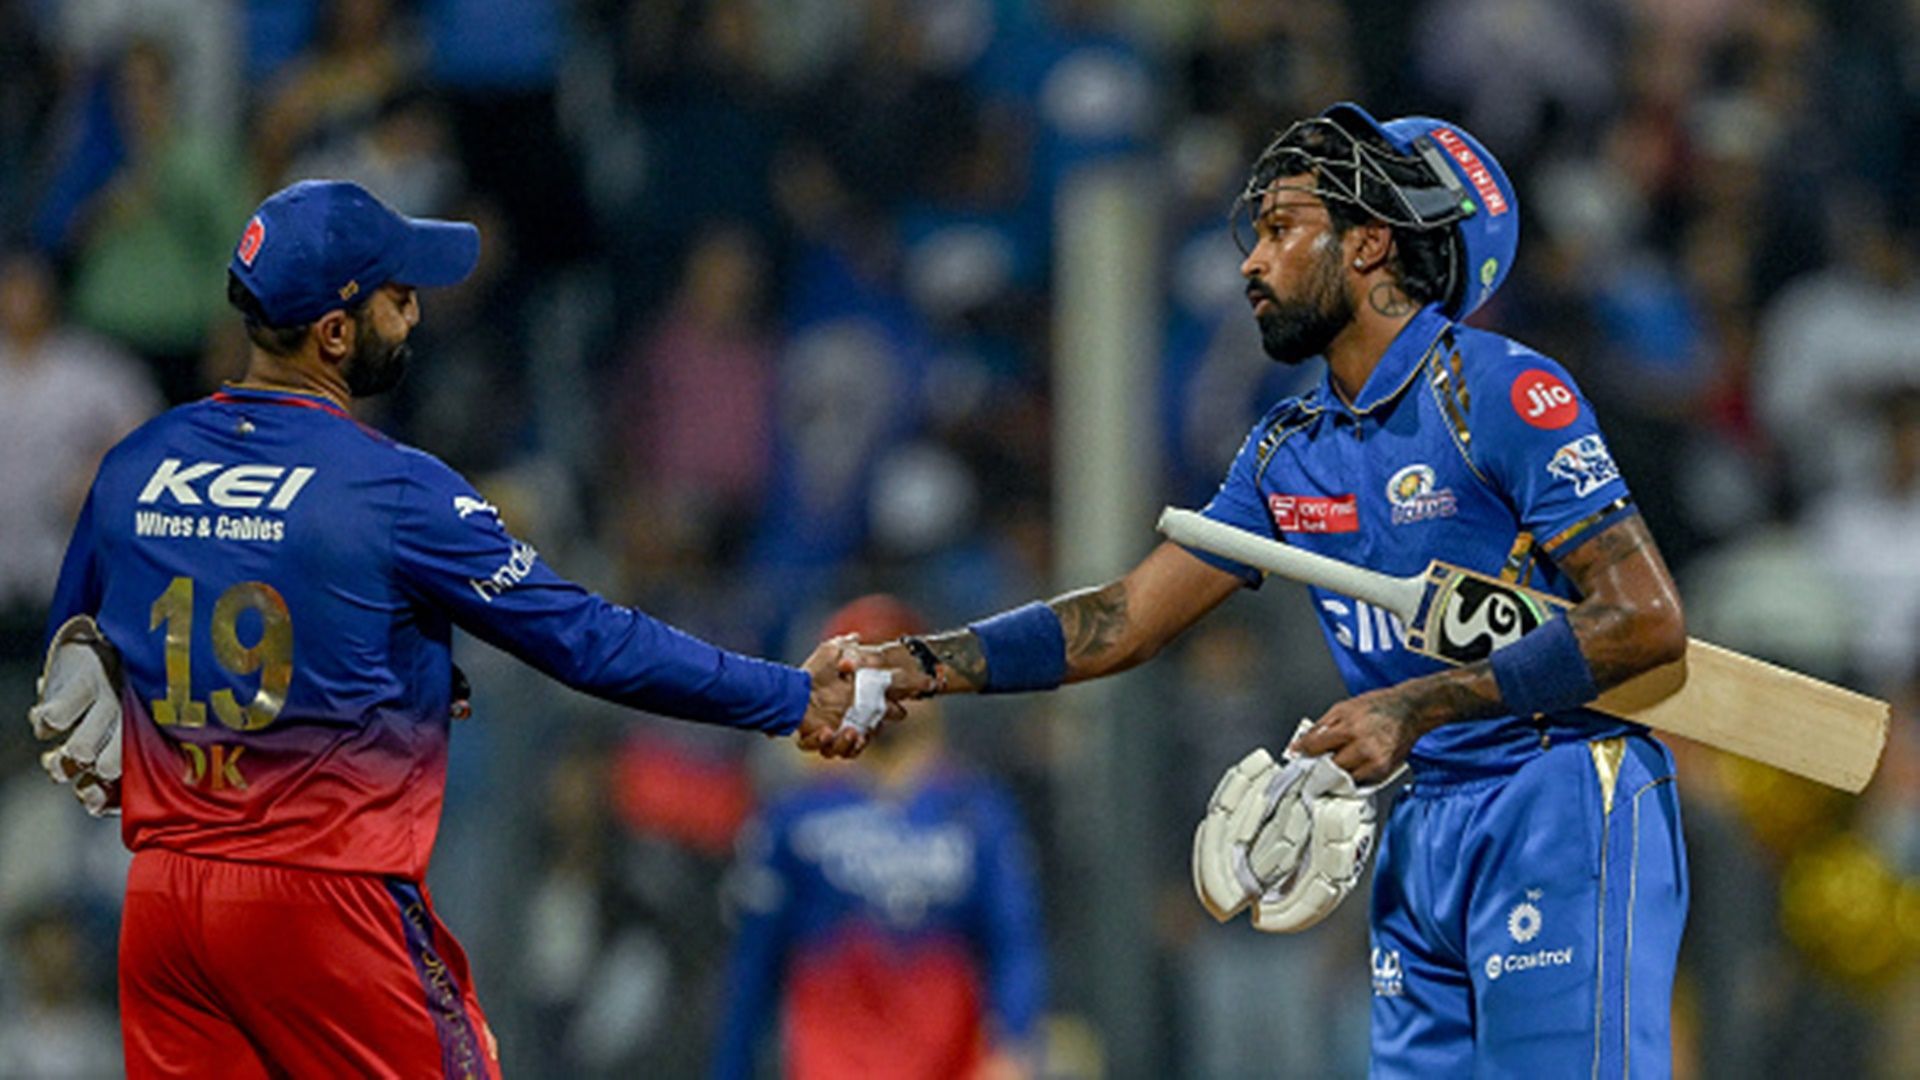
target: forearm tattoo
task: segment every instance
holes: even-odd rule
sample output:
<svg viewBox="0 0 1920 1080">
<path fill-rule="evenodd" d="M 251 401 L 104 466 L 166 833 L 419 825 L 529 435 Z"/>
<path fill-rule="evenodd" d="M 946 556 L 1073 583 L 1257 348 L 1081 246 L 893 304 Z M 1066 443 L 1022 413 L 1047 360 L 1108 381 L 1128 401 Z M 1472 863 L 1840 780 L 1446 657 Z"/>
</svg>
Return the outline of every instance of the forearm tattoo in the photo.
<svg viewBox="0 0 1920 1080">
<path fill-rule="evenodd" d="M 1655 545 L 1643 522 L 1636 518 L 1610 528 L 1590 540 L 1565 561 L 1564 567 L 1586 598 L 1567 615 L 1597 686 L 1607 689 L 1646 671 L 1650 665 L 1644 625 L 1666 618 L 1677 603 Z"/>
<path fill-rule="evenodd" d="M 1066 655 L 1069 671 L 1081 669 L 1088 662 L 1103 657 L 1124 639 L 1128 624 L 1128 596 L 1124 581 L 1116 581 L 1107 585 L 1067 594 L 1050 601 L 1049 605 L 1060 619 L 1066 644 Z"/>
<path fill-rule="evenodd" d="M 969 630 L 962 629 L 924 638 L 925 643 L 947 672 L 949 690 L 978 692 L 987 683 L 987 666 L 979 638 Z"/>
<path fill-rule="evenodd" d="M 1505 711 L 1497 683 L 1487 662 L 1481 661 L 1461 668 L 1440 672 L 1404 683 L 1392 698 L 1391 710 L 1403 724 L 1412 728 L 1416 737 L 1445 723 L 1463 720 L 1482 719 L 1500 715 Z"/>
</svg>

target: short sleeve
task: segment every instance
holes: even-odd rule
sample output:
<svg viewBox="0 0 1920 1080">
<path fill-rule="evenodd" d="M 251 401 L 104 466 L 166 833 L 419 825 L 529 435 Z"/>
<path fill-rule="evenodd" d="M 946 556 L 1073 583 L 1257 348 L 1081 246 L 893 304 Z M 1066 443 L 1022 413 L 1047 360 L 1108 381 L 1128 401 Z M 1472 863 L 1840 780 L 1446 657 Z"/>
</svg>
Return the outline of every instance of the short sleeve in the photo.
<svg viewBox="0 0 1920 1080">
<path fill-rule="evenodd" d="M 1277 423 L 1276 410 L 1266 415 L 1252 430 L 1244 441 L 1215 495 L 1199 512 L 1208 519 L 1268 537 L 1272 536 L 1272 527 L 1258 487 L 1258 478 L 1263 456 L 1262 443 L 1266 434 Z M 1258 588 L 1265 578 L 1262 572 L 1239 562 L 1208 552 L 1183 545 L 1184 550 L 1212 566 L 1240 578 L 1249 588 Z"/>
<path fill-rule="evenodd" d="M 1594 413 L 1568 373 L 1550 358 L 1511 344 L 1507 354 L 1474 381 L 1470 417 L 1474 464 L 1511 506 L 1522 529 L 1533 534 L 1546 553 L 1558 558 L 1632 509 L 1628 488 L 1613 460 Z"/>
</svg>

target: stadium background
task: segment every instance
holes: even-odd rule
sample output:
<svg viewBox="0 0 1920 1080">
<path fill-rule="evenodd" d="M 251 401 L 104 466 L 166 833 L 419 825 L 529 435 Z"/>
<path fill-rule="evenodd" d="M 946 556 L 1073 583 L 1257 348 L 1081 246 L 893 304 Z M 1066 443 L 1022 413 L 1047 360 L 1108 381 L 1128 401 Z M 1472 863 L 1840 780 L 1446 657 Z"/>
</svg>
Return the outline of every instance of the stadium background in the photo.
<svg viewBox="0 0 1920 1080">
<path fill-rule="evenodd" d="M 1153 507 L 1204 501 L 1258 408 L 1300 379 L 1260 357 L 1224 216 L 1253 154 L 1281 123 L 1343 98 L 1457 119 L 1493 148 L 1516 179 L 1525 216 L 1520 269 L 1480 320 L 1562 359 L 1584 385 L 1682 585 L 1695 633 L 1896 699 L 1896 736 L 1872 791 L 1852 801 L 1683 747 L 1694 900 L 1679 991 L 1678 1064 L 1683 1076 L 1920 1075 L 1920 758 L 1912 728 L 1920 671 L 1920 269 L 1911 179 L 1920 163 L 1920 4 L 1895 0 L 361 0 L 0 0 L 0 611 L 0 1073 L 93 1076 L 115 1068 L 111 949 L 124 853 L 35 769 L 24 714 L 58 552 L 103 439 L 236 373 L 244 342 L 222 304 L 222 265 L 249 205 L 300 175 L 350 175 L 407 211 L 481 221 L 487 253 L 474 283 L 427 297 L 413 376 L 371 419 L 463 469 L 560 571 L 733 647 L 796 660 L 835 602 L 884 587 L 949 623 L 1111 573 L 1148 548 Z M 1186 836 L 1218 771 L 1338 695 L 1303 593 L 1276 585 L 1233 602 L 1157 663 L 1104 689 L 951 707 L 954 742 L 1016 790 L 1042 854 L 1053 979 L 1045 1072 L 1059 1076 L 1348 1075 L 1363 1069 L 1369 976 L 1361 903 L 1299 939 L 1212 926 L 1186 891 Z M 722 898 L 731 835 L 759 797 L 794 778 L 790 748 L 600 707 L 469 641 L 478 715 L 458 730 L 434 881 L 443 916 L 467 943 L 511 1076 L 697 1075 L 708 1058 L 728 929 Z"/>
</svg>

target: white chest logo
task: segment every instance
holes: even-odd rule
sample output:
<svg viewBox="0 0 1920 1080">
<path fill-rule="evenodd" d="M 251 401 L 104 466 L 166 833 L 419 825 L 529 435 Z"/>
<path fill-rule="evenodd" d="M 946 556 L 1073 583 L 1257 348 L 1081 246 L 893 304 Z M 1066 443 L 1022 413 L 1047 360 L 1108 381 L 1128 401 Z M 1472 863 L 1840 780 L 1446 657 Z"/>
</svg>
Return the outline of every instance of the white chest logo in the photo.
<svg viewBox="0 0 1920 1080">
<path fill-rule="evenodd" d="M 161 461 L 136 500 L 141 505 L 157 504 L 164 497 L 181 506 L 211 505 L 225 509 L 251 509 L 286 510 L 315 474 L 316 468 L 253 464 L 226 466 L 216 462 L 202 462 L 186 465 L 176 457 Z M 206 480 L 204 498 L 197 484 Z"/>
</svg>

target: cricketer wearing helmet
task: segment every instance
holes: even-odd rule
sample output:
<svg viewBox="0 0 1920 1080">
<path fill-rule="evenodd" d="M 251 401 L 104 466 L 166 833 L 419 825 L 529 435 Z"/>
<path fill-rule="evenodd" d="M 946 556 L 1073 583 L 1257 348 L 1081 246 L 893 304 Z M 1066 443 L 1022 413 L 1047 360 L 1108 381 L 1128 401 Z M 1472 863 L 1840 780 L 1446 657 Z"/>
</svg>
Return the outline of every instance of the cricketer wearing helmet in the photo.
<svg viewBox="0 0 1920 1080">
<path fill-rule="evenodd" d="M 1574 608 L 1476 663 L 1454 669 L 1407 651 L 1395 616 L 1325 589 L 1311 593 L 1328 644 L 1351 693 L 1291 742 L 1295 758 L 1325 758 L 1308 778 L 1296 767 L 1281 807 L 1350 806 L 1404 764 L 1413 777 L 1382 825 L 1372 904 L 1372 1069 L 1375 1076 L 1542 1076 L 1668 1072 L 1670 990 L 1686 906 L 1685 864 L 1670 754 L 1641 727 L 1581 708 L 1605 689 L 1683 655 L 1686 629 L 1673 585 L 1586 402 L 1562 366 L 1514 341 L 1460 324 L 1500 288 L 1516 257 L 1519 215 L 1514 191 L 1491 152 L 1458 127 L 1425 117 L 1381 122 L 1343 103 L 1287 129 L 1259 157 L 1239 207 L 1252 230 L 1241 272 L 1266 353 L 1283 364 L 1325 360 L 1325 376 L 1313 390 L 1277 404 L 1254 426 L 1205 516 L 1391 575 L 1417 574 L 1435 557 L 1579 600 Z M 957 630 L 863 652 L 857 662 L 893 669 L 893 693 L 1030 690 L 1101 676 L 1140 663 L 1236 590 L 1262 580 L 1250 567 L 1167 543 L 1118 581 L 1013 610 Z M 1301 816 L 1284 849 L 1333 820 L 1342 850 L 1299 860 L 1270 880 L 1256 862 L 1240 904 L 1257 899 L 1256 926 L 1287 931 L 1317 922 L 1358 878 L 1372 835 L 1372 811 Z M 1270 800 L 1226 832 L 1271 828 L 1275 791 L 1229 772 L 1214 804 Z M 1306 901 L 1260 893 L 1286 875 L 1316 874 L 1335 866 Z M 1453 634 L 1494 634 L 1469 615 Z"/>
</svg>

